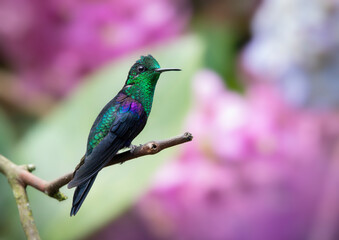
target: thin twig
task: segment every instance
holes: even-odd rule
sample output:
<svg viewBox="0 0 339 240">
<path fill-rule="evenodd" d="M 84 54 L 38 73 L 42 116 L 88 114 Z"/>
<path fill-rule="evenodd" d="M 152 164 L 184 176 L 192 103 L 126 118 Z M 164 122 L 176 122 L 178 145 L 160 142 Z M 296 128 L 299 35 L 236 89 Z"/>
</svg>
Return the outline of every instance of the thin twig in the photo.
<svg viewBox="0 0 339 240">
<path fill-rule="evenodd" d="M 39 234 L 33 219 L 32 212 L 29 206 L 29 203 L 26 191 L 26 186 L 28 185 L 60 201 L 67 199 L 67 197 L 58 190 L 72 180 L 73 176 L 73 172 L 69 173 L 50 182 L 48 182 L 30 173 L 36 168 L 32 165 L 18 166 L 1 155 L 0 156 L 0 172 L 6 176 L 11 186 L 18 208 L 22 225 L 28 240 L 33 240 L 40 239 Z M 136 147 L 132 152 L 131 150 L 120 153 L 114 156 L 111 160 L 105 167 L 120 163 L 147 155 L 155 154 L 167 148 L 193 140 L 193 136 L 187 132 L 185 134 L 167 140 L 159 141 L 152 141 L 138 147 Z"/>
<path fill-rule="evenodd" d="M 159 141 L 152 141 L 140 146 L 136 147 L 133 151 L 129 150 L 118 154 L 114 156 L 111 160 L 105 167 L 120 163 L 121 164 L 129 160 L 137 158 L 143 156 L 155 154 L 167 148 L 190 141 L 194 138 L 191 133 L 186 132 L 182 135 L 167 140 Z M 43 189 L 36 188 L 39 190 L 44 192 L 51 197 L 58 199 L 60 201 L 64 200 L 63 198 L 59 199 L 60 195 L 64 197 L 59 191 L 60 188 L 65 185 L 72 180 L 73 176 L 73 171 L 51 182 L 46 184 Z"/>
<path fill-rule="evenodd" d="M 0 172 L 6 176 L 11 187 L 18 207 L 20 218 L 21 223 L 27 238 L 27 239 L 32 240 L 36 240 L 40 239 L 38 231 L 35 224 L 31 209 L 30 208 L 28 199 L 26 191 L 26 184 L 22 181 L 21 181 L 19 176 L 21 172 L 28 172 L 29 167 L 22 166 L 18 166 L 13 163 L 6 158 L 0 155 Z"/>
</svg>

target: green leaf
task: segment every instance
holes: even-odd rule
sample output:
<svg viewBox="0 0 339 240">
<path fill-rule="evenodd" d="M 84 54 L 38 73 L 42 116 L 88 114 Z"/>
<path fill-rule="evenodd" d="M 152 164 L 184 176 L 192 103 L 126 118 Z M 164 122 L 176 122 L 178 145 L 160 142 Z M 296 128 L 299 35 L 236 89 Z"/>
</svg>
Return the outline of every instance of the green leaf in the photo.
<svg viewBox="0 0 339 240">
<path fill-rule="evenodd" d="M 24 236 L 23 232 L 20 232 L 21 226 L 19 220 L 17 207 L 15 203 L 14 197 L 11 189 L 5 176 L 0 173 L 0 211 L 1 215 L 0 222 L 0 239 L 18 239 Z M 5 113 L 0 109 L 0 154 L 1 154 L 10 159 L 12 158 L 14 148 L 15 134 L 14 128 L 10 121 L 7 117 Z"/>
<path fill-rule="evenodd" d="M 11 154 L 13 146 L 14 140 L 14 130 L 12 125 L 9 120 L 6 116 L 4 112 L 1 111 L 1 108 L 0 110 L 0 154 L 1 154 L 7 157 L 11 157 L 8 155 Z"/>
<path fill-rule="evenodd" d="M 174 67 L 183 68 L 182 72 L 163 73 L 158 82 L 151 114 L 148 122 L 142 133 L 134 140 L 133 144 L 140 144 L 148 141 L 169 138 L 183 133 L 182 125 L 190 105 L 190 80 L 197 69 L 202 66 L 203 44 L 196 36 L 188 36 L 153 49 L 149 49 L 129 57 L 121 61 L 110 64 L 94 74 L 71 96 L 27 134 L 19 145 L 16 154 L 17 160 L 23 163 L 32 163 L 36 165 L 37 169 L 34 173 L 43 179 L 52 180 L 74 169 L 85 152 L 87 137 L 91 126 L 97 115 L 103 107 L 122 87 L 126 79 L 130 66 L 142 55 L 150 53 L 157 59 L 162 67 Z M 43 239 L 72 239 L 82 237 L 86 235 L 120 214 L 133 204 L 146 189 L 155 170 L 180 148 L 176 147 L 162 152 L 156 155 L 145 157 L 107 168 L 101 171 L 92 189 L 77 216 L 69 218 L 73 192 L 65 187 L 60 190 L 70 198 L 65 201 L 59 202 L 29 188 L 29 196 L 34 216 Z"/>
</svg>

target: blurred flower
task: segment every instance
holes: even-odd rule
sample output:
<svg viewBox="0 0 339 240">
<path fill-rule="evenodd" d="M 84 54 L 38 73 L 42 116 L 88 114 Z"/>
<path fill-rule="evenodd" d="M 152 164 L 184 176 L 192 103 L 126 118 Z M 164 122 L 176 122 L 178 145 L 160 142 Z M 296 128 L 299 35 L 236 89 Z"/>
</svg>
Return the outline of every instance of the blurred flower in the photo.
<svg viewBox="0 0 339 240">
<path fill-rule="evenodd" d="M 156 1 L 152 0 L 144 0 L 140 1 L 132 0 L 123 1 L 119 0 L 87 1 L 71 0 L 48 0 L 43 2 L 35 0 L 24 1 L 20 0 L 5 0 L 0 2 L 0 18 L 2 22 L 0 29 L 0 47 L 5 56 L 24 82 L 26 88 L 37 91 L 48 92 L 56 96 L 62 96 L 75 86 L 80 77 L 106 62 L 123 54 L 147 45 L 166 39 L 179 33 L 186 25 L 189 15 L 186 2 L 167 0 Z"/>
<path fill-rule="evenodd" d="M 339 117 L 338 113 L 298 111 L 284 103 L 272 87 L 264 85 L 253 87 L 243 96 L 229 92 L 224 88 L 222 80 L 214 73 L 207 70 L 197 74 L 193 84 L 194 94 L 194 107 L 187 120 L 187 127 L 195 136 L 191 143 L 183 145 L 183 151 L 177 160 L 164 167 L 155 177 L 153 187 L 139 202 L 137 210 L 147 224 L 155 239 L 205 239 L 216 240 L 220 239 L 245 240 L 286 239 L 290 240 L 307 239 L 315 234 L 317 219 L 323 208 L 323 200 L 327 195 L 322 191 L 328 182 L 328 169 L 339 161 L 339 129 L 338 121 Z M 339 189 L 334 189 L 333 193 L 339 196 Z M 332 209 L 338 204 L 332 200 Z"/>
<path fill-rule="evenodd" d="M 339 83 L 338 79 L 339 71 L 339 30 L 338 26 L 339 16 L 339 1 L 309 0 L 268 0 L 263 2 L 256 15 L 253 25 L 253 38 L 244 53 L 243 58 L 243 67 L 246 72 L 256 79 L 275 81 L 282 91 L 286 99 L 293 104 L 301 106 L 310 106 L 324 108 L 339 106 Z"/>
</svg>

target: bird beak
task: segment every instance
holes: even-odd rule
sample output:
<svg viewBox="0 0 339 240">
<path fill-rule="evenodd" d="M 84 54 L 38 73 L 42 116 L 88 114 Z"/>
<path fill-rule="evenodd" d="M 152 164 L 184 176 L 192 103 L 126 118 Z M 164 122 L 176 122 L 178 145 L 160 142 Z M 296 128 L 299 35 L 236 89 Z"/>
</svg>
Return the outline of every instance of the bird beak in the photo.
<svg viewBox="0 0 339 240">
<path fill-rule="evenodd" d="M 161 72 L 172 71 L 181 71 L 181 69 L 173 68 L 160 68 L 153 70 L 156 72 L 163 73 Z"/>
</svg>

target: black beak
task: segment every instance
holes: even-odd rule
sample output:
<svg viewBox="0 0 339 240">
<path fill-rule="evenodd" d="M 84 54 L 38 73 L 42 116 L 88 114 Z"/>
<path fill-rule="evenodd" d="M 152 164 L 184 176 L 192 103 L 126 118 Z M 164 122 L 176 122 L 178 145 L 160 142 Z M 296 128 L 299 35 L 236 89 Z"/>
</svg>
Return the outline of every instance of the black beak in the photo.
<svg viewBox="0 0 339 240">
<path fill-rule="evenodd" d="M 153 70 L 156 72 L 163 73 L 161 72 L 172 71 L 181 71 L 181 69 L 173 68 L 160 68 Z"/>
</svg>

